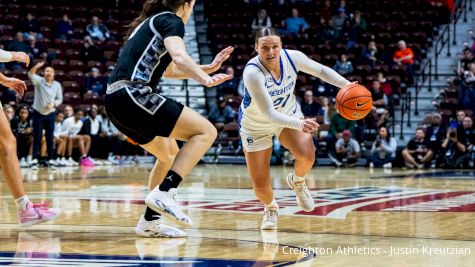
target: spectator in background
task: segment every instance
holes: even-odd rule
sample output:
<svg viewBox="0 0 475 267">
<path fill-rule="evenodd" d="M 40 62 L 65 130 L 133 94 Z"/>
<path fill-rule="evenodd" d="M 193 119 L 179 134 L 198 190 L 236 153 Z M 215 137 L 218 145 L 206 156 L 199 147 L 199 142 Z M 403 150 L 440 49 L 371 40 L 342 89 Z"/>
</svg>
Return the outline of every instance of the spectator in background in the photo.
<svg viewBox="0 0 475 267">
<path fill-rule="evenodd" d="M 368 156 L 369 167 L 371 168 L 375 167 L 392 168 L 392 163 L 395 159 L 396 156 L 397 142 L 395 138 L 391 137 L 386 127 L 383 126 L 379 128 L 379 133 L 375 141 L 373 142 L 369 157 Z"/>
<path fill-rule="evenodd" d="M 14 106 L 8 105 L 10 104 L 6 104 L 3 106 L 3 110 L 9 123 L 11 123 L 12 120 L 15 116 L 15 111 L 13 107 Z"/>
<path fill-rule="evenodd" d="M 329 0 L 325 0 L 323 5 L 321 8 L 319 13 L 322 18 L 326 21 L 330 20 L 332 16 L 333 12 L 331 5 L 331 1 Z"/>
<path fill-rule="evenodd" d="M 56 116 L 55 122 L 54 135 L 55 144 L 57 157 L 56 164 L 60 166 L 73 166 L 78 165 L 77 163 L 72 160 L 72 158 L 66 159 L 65 155 L 66 153 L 66 148 L 69 141 L 68 132 L 63 130 L 63 124 L 65 116 L 63 112 L 58 112 Z"/>
<path fill-rule="evenodd" d="M 64 119 L 66 119 L 72 117 L 74 114 L 74 110 L 72 106 L 68 104 L 66 105 L 65 105 L 64 109 L 63 113 L 64 111 Z"/>
<path fill-rule="evenodd" d="M 449 127 L 450 127 L 458 129 L 463 126 L 463 121 L 466 116 L 466 113 L 462 110 L 458 110 L 456 114 L 456 120 L 451 122 Z"/>
<path fill-rule="evenodd" d="M 458 73 L 459 75 L 463 75 L 465 71 L 469 71 L 470 69 L 470 65 L 471 63 L 475 63 L 475 59 L 470 49 L 469 48 L 465 48 L 463 51 L 463 56 L 458 65 Z"/>
<path fill-rule="evenodd" d="M 238 88 L 240 83 L 240 79 L 234 78 L 233 78 L 217 86 L 217 96 L 216 94 L 217 99 L 221 98 L 222 97 L 226 98 L 228 96 L 233 96 L 238 95 Z M 226 68 L 226 74 L 230 75 L 234 77 L 235 73 L 234 69 L 231 65 Z"/>
<path fill-rule="evenodd" d="M 253 31 L 254 32 L 264 27 L 272 27 L 272 24 L 271 19 L 268 15 L 265 9 L 260 9 L 257 14 L 257 17 L 253 19 L 251 26 L 251 27 Z"/>
<path fill-rule="evenodd" d="M 324 120 L 324 124 L 329 125 L 331 120 L 331 117 L 336 113 L 335 108 L 334 106 L 330 105 L 330 101 L 328 97 L 322 97 L 324 96 L 320 97 L 321 108 L 323 112 Z"/>
<path fill-rule="evenodd" d="M 284 35 L 296 35 L 302 33 L 303 33 L 309 28 L 309 24 L 307 23 L 303 17 L 299 17 L 299 11 L 295 8 L 293 8 L 291 17 L 286 18 L 283 22 L 282 20 L 282 25 L 283 29 L 281 30 L 281 34 Z"/>
<path fill-rule="evenodd" d="M 63 131 L 67 132 L 69 139 L 67 147 L 67 154 L 69 161 L 73 161 L 72 156 L 73 148 L 78 146 L 81 157 L 80 160 L 79 165 L 84 166 L 94 166 L 94 164 L 89 157 L 89 153 L 91 145 L 91 138 L 87 135 L 83 135 L 79 134 L 82 128 L 83 124 L 82 120 L 84 116 L 84 112 L 78 109 L 73 117 L 68 118 L 64 120 L 63 125 Z"/>
<path fill-rule="evenodd" d="M 459 91 L 459 105 L 460 105 L 465 109 L 469 109 L 473 111 L 475 114 L 475 62 L 468 64 L 468 70 L 464 71 L 462 76 L 463 78 Z"/>
<path fill-rule="evenodd" d="M 32 167 L 37 167 L 39 153 L 43 132 L 45 129 L 45 136 L 47 144 L 48 158 L 48 164 L 52 165 L 56 163 L 53 159 L 54 155 L 54 131 L 56 107 L 62 104 L 63 98 L 62 88 L 60 83 L 54 80 L 55 70 L 51 67 L 46 67 L 44 73 L 44 78 L 36 74 L 39 69 L 44 66 L 44 62 L 39 62 L 27 73 L 34 86 L 33 115 L 34 141 Z"/>
<path fill-rule="evenodd" d="M 85 79 L 85 85 L 83 93 L 91 93 L 98 96 L 101 96 L 105 94 L 107 85 L 107 82 L 101 74 L 98 68 L 94 67 L 91 71 L 90 75 L 87 75 Z"/>
<path fill-rule="evenodd" d="M 419 127 L 416 130 L 416 137 L 409 141 L 406 147 L 402 152 L 402 155 L 405 161 L 406 167 L 411 168 L 416 168 L 421 169 L 432 160 L 433 155 L 434 155 L 429 142 L 425 138 L 425 133 L 423 128 Z"/>
<path fill-rule="evenodd" d="M 340 58 L 333 67 L 333 69 L 341 75 L 346 77 L 352 73 L 353 71 L 353 66 L 351 62 L 349 60 L 348 62 L 347 56 L 346 54 L 342 54 L 340 57 Z"/>
<path fill-rule="evenodd" d="M 114 125 L 113 125 L 108 116 L 106 110 L 104 106 L 102 106 L 98 109 L 101 117 L 100 124 L 99 142 L 106 147 L 102 150 L 105 151 L 109 154 L 104 156 L 100 158 L 107 158 L 110 164 L 118 165 L 120 156 L 119 155 L 121 144 L 121 139 L 122 135 Z"/>
<path fill-rule="evenodd" d="M 14 51 L 23 52 L 29 55 L 31 54 L 30 48 L 27 42 L 25 42 L 23 34 L 21 32 L 17 32 L 15 36 L 15 38 L 8 46 L 8 50 L 10 51 Z M 7 64 L 10 68 L 14 70 L 22 68 L 22 66 L 17 62 L 11 62 Z"/>
<path fill-rule="evenodd" d="M 99 148 L 99 134 L 100 130 L 101 116 L 98 114 L 99 110 L 98 105 L 92 104 L 88 116 L 84 119 L 82 128 L 78 135 L 88 135 L 91 140 L 91 150 L 90 148 L 91 161 L 96 165 L 100 165 L 101 162 L 94 159 L 95 158 L 99 158 L 100 154 L 98 150 Z"/>
<path fill-rule="evenodd" d="M 367 25 L 366 21 L 362 16 L 361 12 L 359 11 L 355 11 L 354 17 L 352 20 L 352 26 L 355 33 L 358 37 L 363 33 L 367 31 Z"/>
<path fill-rule="evenodd" d="M 381 85 L 379 81 L 375 79 L 372 83 L 370 90 L 372 97 L 373 105 L 376 109 L 378 114 L 381 114 L 387 112 L 388 106 L 388 101 L 387 97 L 381 90 Z"/>
<path fill-rule="evenodd" d="M 26 105 L 21 105 L 18 110 L 18 116 L 14 118 L 11 122 L 11 129 L 17 140 L 17 153 L 20 160 L 20 167 L 23 168 L 30 166 L 28 162 L 31 162 L 32 157 L 33 139 L 33 123 L 29 115 L 29 107 Z"/>
<path fill-rule="evenodd" d="M 441 151 L 440 158 L 444 158 L 440 166 L 440 167 L 445 168 L 463 168 L 464 162 L 466 158 L 465 156 L 466 148 L 464 144 L 459 138 L 457 132 L 457 128 L 448 128 L 446 136 L 444 141 L 441 145 Z"/>
<path fill-rule="evenodd" d="M 104 41 L 110 38 L 110 34 L 108 29 L 104 24 L 100 23 L 99 24 L 99 19 L 97 16 L 93 16 L 89 25 L 87 25 L 86 30 L 88 34 L 92 39 L 97 40 Z"/>
<path fill-rule="evenodd" d="M 330 19 L 325 26 L 324 26 L 322 35 L 324 39 L 329 41 L 332 42 L 338 39 L 339 35 L 339 31 L 338 30 L 334 25 L 334 24 L 333 20 Z"/>
<path fill-rule="evenodd" d="M 339 31 L 343 30 L 343 26 L 348 17 L 346 13 L 345 12 L 345 8 L 341 7 L 337 9 L 337 14 L 332 17 L 331 20 L 333 21 L 334 25 L 335 28 Z"/>
<path fill-rule="evenodd" d="M 468 166 L 469 168 L 473 168 L 474 167 L 475 157 L 475 129 L 473 126 L 473 119 L 470 117 L 466 116 L 464 119 L 463 123 L 463 127 L 458 131 L 460 134 L 460 139 L 462 143 L 466 146 L 467 156 L 466 161 L 468 162 Z"/>
<path fill-rule="evenodd" d="M 381 91 L 388 97 L 392 96 L 392 92 L 393 90 L 391 86 L 391 85 L 382 72 L 378 72 L 377 75 L 377 80 L 380 84 Z"/>
<path fill-rule="evenodd" d="M 414 54 L 411 48 L 407 47 L 406 42 L 402 40 L 401 39 L 398 43 L 398 50 L 394 52 L 393 59 L 394 63 L 398 65 L 402 65 L 406 66 L 406 70 L 408 77 L 408 86 L 412 86 L 414 81 L 413 65 L 414 63 Z"/>
<path fill-rule="evenodd" d="M 19 25 L 18 30 L 23 33 L 25 39 L 28 39 L 29 36 L 34 36 L 39 39 L 42 39 L 43 37 L 40 30 L 40 25 L 37 19 L 30 13 L 28 13 L 25 18 L 21 21 Z"/>
<path fill-rule="evenodd" d="M 330 125 L 330 131 L 327 136 L 326 138 L 327 144 L 327 150 L 330 151 L 334 150 L 335 141 L 341 138 L 341 135 L 344 130 L 350 130 L 350 131 L 354 136 L 355 129 L 355 125 L 354 121 L 350 121 L 342 117 L 339 113 L 335 113 L 331 118 Z"/>
<path fill-rule="evenodd" d="M 30 52 L 29 56 L 35 59 L 46 59 L 48 55 L 47 56 L 47 51 L 45 47 L 41 43 L 37 43 L 36 41 L 36 37 L 32 35 L 28 37 L 28 40 L 29 46 L 31 53 Z"/>
<path fill-rule="evenodd" d="M 80 58 L 83 62 L 87 62 L 91 60 L 94 60 L 99 61 L 102 59 L 100 50 L 98 49 L 92 40 L 90 36 L 85 36 L 83 42 L 83 46 L 81 47 Z"/>
<path fill-rule="evenodd" d="M 57 21 L 55 25 L 55 32 L 54 37 L 60 39 L 65 40 L 69 40 L 74 37 L 74 28 L 72 24 L 72 22 L 67 14 L 62 15 L 62 19 Z"/>
<path fill-rule="evenodd" d="M 342 166 L 345 167 L 352 167 L 356 166 L 356 164 L 361 154 L 360 151 L 360 147 L 358 143 L 355 139 L 351 138 L 352 134 L 350 130 L 344 130 L 341 136 L 336 143 L 335 148 L 335 152 L 332 151 L 328 154 L 330 158 L 335 164 L 338 167 Z"/>
<path fill-rule="evenodd" d="M 210 111 L 208 115 L 208 120 L 212 123 L 213 123 L 217 130 L 220 131 L 224 128 L 224 125 L 228 123 L 233 122 L 235 114 L 234 113 L 233 109 L 229 106 L 227 105 L 226 101 L 223 97 L 221 98 L 220 98 L 217 106 L 213 106 Z"/>
<path fill-rule="evenodd" d="M 363 63 L 370 65 L 372 67 L 373 67 L 377 64 L 378 60 L 378 50 L 375 41 L 369 41 L 368 45 L 364 49 L 362 53 Z"/>
<path fill-rule="evenodd" d="M 321 107 L 314 99 L 313 95 L 313 91 L 309 89 L 305 91 L 304 96 L 304 100 L 301 104 L 301 108 L 302 112 L 306 119 L 307 118 L 315 118 L 315 117 L 323 115 L 323 111 Z"/>
<path fill-rule="evenodd" d="M 431 125 L 426 129 L 426 141 L 428 141 L 432 151 L 433 151 L 435 160 L 435 163 L 430 166 L 433 167 L 440 165 L 440 164 L 443 159 L 443 156 L 442 158 L 438 157 L 442 142 L 444 139 L 446 135 L 446 129 L 442 124 L 441 126 L 442 119 L 441 115 L 437 113 L 431 116 L 430 121 Z"/>
</svg>

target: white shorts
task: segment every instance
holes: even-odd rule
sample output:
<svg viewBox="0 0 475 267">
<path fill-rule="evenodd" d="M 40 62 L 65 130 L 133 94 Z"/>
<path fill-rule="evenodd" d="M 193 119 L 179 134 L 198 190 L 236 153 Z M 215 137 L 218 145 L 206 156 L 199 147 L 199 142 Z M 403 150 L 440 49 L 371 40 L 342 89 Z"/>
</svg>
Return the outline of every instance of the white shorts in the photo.
<svg viewBox="0 0 475 267">
<path fill-rule="evenodd" d="M 284 127 L 274 126 L 271 124 L 265 131 L 260 130 L 258 131 L 253 131 L 253 129 L 246 128 L 242 127 L 240 129 L 240 135 L 243 147 L 248 152 L 256 152 L 264 150 L 273 147 L 273 137 L 279 138 L 280 135 Z M 292 114 L 286 114 L 293 118 L 303 119 L 304 117 L 299 106 L 296 112 Z"/>
</svg>

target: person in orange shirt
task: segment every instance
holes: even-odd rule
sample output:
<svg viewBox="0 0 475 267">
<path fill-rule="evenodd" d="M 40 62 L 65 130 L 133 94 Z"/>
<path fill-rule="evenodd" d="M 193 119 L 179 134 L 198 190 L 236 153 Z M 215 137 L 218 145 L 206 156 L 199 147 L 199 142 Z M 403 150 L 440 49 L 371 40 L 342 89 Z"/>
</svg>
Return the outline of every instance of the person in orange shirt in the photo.
<svg viewBox="0 0 475 267">
<path fill-rule="evenodd" d="M 413 74 L 414 54 L 412 50 L 412 49 L 407 47 L 406 44 L 404 40 L 400 40 L 398 43 L 398 50 L 394 53 L 393 57 L 393 61 L 398 65 L 405 65 L 408 77 L 408 86 L 411 86 L 413 83 Z"/>
</svg>

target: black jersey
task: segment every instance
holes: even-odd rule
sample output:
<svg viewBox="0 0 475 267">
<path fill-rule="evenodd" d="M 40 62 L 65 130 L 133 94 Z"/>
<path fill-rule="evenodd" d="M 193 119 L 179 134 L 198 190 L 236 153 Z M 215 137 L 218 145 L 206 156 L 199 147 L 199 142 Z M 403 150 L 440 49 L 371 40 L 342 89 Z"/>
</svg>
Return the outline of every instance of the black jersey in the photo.
<svg viewBox="0 0 475 267">
<path fill-rule="evenodd" d="M 122 48 L 119 54 L 117 65 L 114 70 L 109 79 L 109 84 L 121 80 L 136 82 L 148 85 L 153 88 L 157 85 L 161 77 L 172 60 L 164 45 L 164 39 L 171 36 L 184 37 L 185 28 L 182 19 L 171 12 L 167 11 L 155 15 L 147 19 L 136 28 Z"/>
</svg>

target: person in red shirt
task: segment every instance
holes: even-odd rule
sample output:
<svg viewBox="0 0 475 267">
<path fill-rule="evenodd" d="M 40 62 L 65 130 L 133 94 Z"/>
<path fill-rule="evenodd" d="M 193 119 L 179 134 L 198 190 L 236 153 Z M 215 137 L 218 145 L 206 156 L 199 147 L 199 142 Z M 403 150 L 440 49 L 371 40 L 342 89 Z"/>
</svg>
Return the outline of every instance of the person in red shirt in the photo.
<svg viewBox="0 0 475 267">
<path fill-rule="evenodd" d="M 398 50 L 394 53 L 393 57 L 393 61 L 398 65 L 405 65 L 406 67 L 408 77 L 408 86 L 411 86 L 413 83 L 413 70 L 414 58 L 414 54 L 411 48 L 407 47 L 407 46 L 404 40 L 400 40 L 398 43 Z"/>
</svg>

